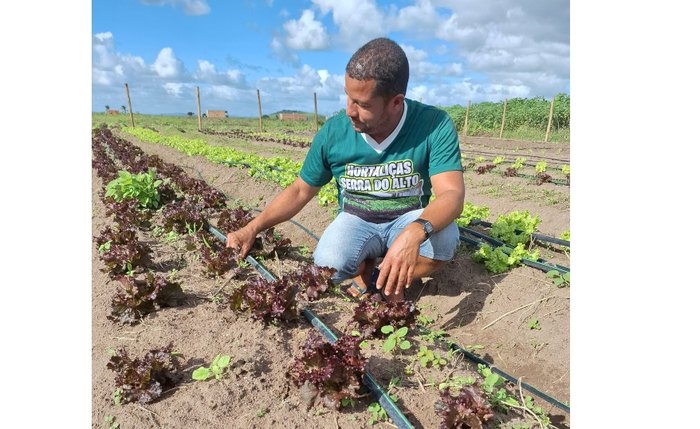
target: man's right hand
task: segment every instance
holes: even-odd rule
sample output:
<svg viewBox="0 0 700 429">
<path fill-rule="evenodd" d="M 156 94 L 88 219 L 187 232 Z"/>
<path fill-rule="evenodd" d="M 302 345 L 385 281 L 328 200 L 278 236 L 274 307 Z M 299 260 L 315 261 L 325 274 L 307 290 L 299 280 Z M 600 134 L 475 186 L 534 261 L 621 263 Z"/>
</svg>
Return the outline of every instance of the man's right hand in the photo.
<svg viewBox="0 0 700 429">
<path fill-rule="evenodd" d="M 257 233 L 250 228 L 245 227 L 227 234 L 226 246 L 234 249 L 238 254 L 241 259 L 245 258 L 253 246 L 254 244 Z"/>
</svg>

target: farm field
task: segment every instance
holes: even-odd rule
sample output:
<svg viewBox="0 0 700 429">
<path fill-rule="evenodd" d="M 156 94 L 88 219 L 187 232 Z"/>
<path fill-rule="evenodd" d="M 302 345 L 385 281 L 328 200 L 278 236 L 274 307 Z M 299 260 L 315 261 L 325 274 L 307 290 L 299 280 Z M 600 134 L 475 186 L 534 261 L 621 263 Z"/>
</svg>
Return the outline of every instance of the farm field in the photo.
<svg viewBox="0 0 700 429">
<path fill-rule="evenodd" d="M 337 410 L 309 402 L 309 392 L 296 386 L 287 375 L 314 328 L 301 313 L 296 321 L 263 322 L 231 308 L 226 297 L 257 273 L 250 268 L 239 277 L 228 271 L 216 277 L 207 274 L 192 231 L 171 232 L 162 226 L 163 210 L 155 210 L 149 226 L 138 230 L 139 241 L 150 247 L 148 268 L 179 284 L 182 290 L 177 306 L 158 308 L 129 325 L 111 320 L 113 296 L 124 284 L 108 274 L 97 244 L 93 243 L 92 350 L 93 384 L 92 427 L 103 428 L 118 423 L 121 428 L 307 427 L 332 428 L 394 427 L 374 404 L 378 401 L 367 391 Z M 569 287 L 558 287 L 543 270 L 522 265 L 496 275 L 471 258 L 475 248 L 463 243 L 454 260 L 432 278 L 415 281 L 408 294 L 420 313 L 419 323 L 433 335 L 412 327 L 407 335 L 411 348 L 389 352 L 382 350 L 385 337 L 368 339 L 362 351 L 367 358 L 366 368 L 393 399 L 411 426 L 419 428 L 438 428 L 442 421 L 434 406 L 441 399 L 439 387 L 473 376 L 475 387 L 485 380 L 473 361 L 450 350 L 439 338 L 449 339 L 502 371 L 568 405 L 570 399 L 569 370 Z M 495 222 L 500 214 L 525 210 L 541 219 L 536 232 L 554 238 L 569 230 L 570 188 L 560 166 L 569 165 L 569 144 L 470 138 L 461 141 L 467 190 L 466 202 L 489 208 L 488 222 Z M 103 125 L 107 134 L 182 170 L 193 179 L 200 180 L 224 194 L 227 208 L 262 209 L 282 188 L 260 175 L 251 176 L 249 168 L 222 163 L 163 144 L 146 141 L 127 131 L 127 117 L 110 117 L 93 115 L 93 128 Z M 212 133 L 197 132 L 196 118 L 165 118 L 140 116 L 136 125 L 158 135 L 201 140 L 211 147 L 234 150 L 265 158 L 278 157 L 300 162 L 308 148 L 283 142 L 272 135 L 288 135 L 292 141 L 310 140 L 314 131 L 280 128 L 252 139 L 225 133 L 233 128 L 255 133 L 257 120 L 246 124 L 233 121 L 209 121 L 203 126 Z M 152 402 L 115 401 L 115 371 L 107 365 L 119 349 L 134 359 L 170 345 L 176 354 L 175 381 Z M 321 206 L 314 198 L 294 220 L 275 227 L 276 234 L 291 241 L 289 247 L 258 259 L 276 279 L 299 273 L 309 263 L 317 237 L 332 220 L 336 205 Z M 541 410 L 539 414 L 518 406 L 496 410 L 484 427 L 520 428 L 541 426 L 536 416 L 546 416 L 550 427 L 569 428 L 568 414 L 527 390 L 507 382 L 506 392 L 523 404 L 528 395 Z M 310 309 L 339 337 L 356 329 L 352 316 L 358 304 L 341 293 L 350 283 L 331 289 L 318 300 L 299 300 L 297 310 Z M 107 184 L 93 168 L 92 236 L 97 237 L 114 222 L 101 196 Z M 198 367 L 209 366 L 218 354 L 230 356 L 230 363 L 220 379 L 192 380 L 192 374 Z M 534 246 L 542 259 L 569 267 L 568 248 L 540 243 Z M 535 183 L 535 163 L 546 161 L 553 182 Z M 521 176 L 507 177 L 503 173 L 519 156 L 526 159 Z M 445 361 L 424 365 L 418 354 L 422 345 Z M 488 171 L 477 171 L 500 155 L 505 160 Z M 212 215 L 207 221 L 216 226 L 220 220 Z M 475 230 L 488 234 L 487 228 L 474 226 Z"/>
</svg>

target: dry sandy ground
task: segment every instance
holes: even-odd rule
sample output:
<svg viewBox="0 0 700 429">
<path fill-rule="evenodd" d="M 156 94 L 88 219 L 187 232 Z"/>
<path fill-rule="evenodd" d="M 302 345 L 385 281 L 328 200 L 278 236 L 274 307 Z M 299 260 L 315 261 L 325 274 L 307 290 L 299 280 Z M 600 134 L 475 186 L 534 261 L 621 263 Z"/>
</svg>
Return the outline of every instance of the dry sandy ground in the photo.
<svg viewBox="0 0 700 429">
<path fill-rule="evenodd" d="M 222 280 L 206 279 L 194 254 L 176 243 L 146 237 L 162 263 L 179 267 L 176 275 L 188 297 L 185 305 L 149 314 L 141 323 L 133 326 L 119 325 L 107 319 L 116 284 L 100 270 L 103 266 L 93 245 L 92 348 L 93 380 L 92 427 L 105 428 L 104 418 L 112 415 L 121 428 L 257 428 L 280 427 L 357 428 L 369 426 L 370 414 L 366 407 L 375 400 L 368 394 L 353 407 L 332 411 L 318 406 L 306 411 L 298 391 L 284 375 L 312 326 L 303 319 L 293 325 L 265 326 L 214 302 L 207 297 L 222 286 Z M 429 328 L 445 330 L 451 339 L 466 348 L 474 346 L 477 354 L 498 368 L 561 401 L 569 402 L 570 320 L 569 288 L 557 288 L 542 270 L 522 266 L 500 275 L 492 275 L 468 256 L 472 248 L 465 246 L 446 268 L 412 288 L 408 297 L 415 300 L 422 313 L 436 320 Z M 414 427 L 437 428 L 440 421 L 432 406 L 438 398 L 436 384 L 450 375 L 476 375 L 474 363 L 455 356 L 443 369 L 423 368 L 415 362 L 416 347 L 394 357 L 381 351 L 381 342 L 375 341 L 368 350 L 368 369 L 386 390 L 393 376 L 400 382 L 389 391 L 397 396 L 399 407 Z M 551 184 L 536 185 L 526 179 L 505 178 L 495 174 L 478 175 L 472 172 L 465 174 L 468 202 L 489 207 L 492 221 L 500 214 L 523 209 L 541 217 L 540 233 L 556 237 L 569 227 L 569 187 Z M 154 403 L 114 405 L 112 395 L 115 389 L 114 372 L 106 368 L 110 351 L 123 346 L 131 357 L 141 357 L 149 350 L 171 344 L 181 354 L 180 369 L 183 381 Z M 275 185 L 254 180 L 243 170 L 215 164 L 201 157 L 191 157 L 164 146 L 141 142 L 115 130 L 115 134 L 131 141 L 147 153 L 184 168 L 192 177 L 203 179 L 226 194 L 230 200 L 262 209 L 280 189 Z M 562 145 L 475 139 L 463 143 L 464 150 L 494 153 L 526 154 L 568 160 L 568 146 Z M 349 322 L 355 303 L 334 295 L 309 305 L 337 334 L 349 331 Z M 193 382 L 190 375 L 196 367 L 209 363 L 219 353 L 231 355 L 232 367 L 221 381 Z M 332 218 L 332 210 L 312 202 L 294 219 L 319 237 Z M 96 192 L 105 184 L 93 173 L 93 236 L 111 223 Z M 314 249 L 315 239 L 296 225 L 285 223 L 276 228 L 295 245 Z M 557 427 L 568 427 L 568 414 L 538 399 Z M 278 277 L 295 268 L 293 261 L 269 260 L 267 268 Z M 554 248 L 541 248 L 541 257 L 569 266 L 568 256 Z M 489 427 L 510 427 L 521 421 L 514 412 L 491 423 Z M 534 319 L 539 320 L 539 330 L 528 327 Z M 414 370 L 410 377 L 404 373 L 406 366 Z M 415 332 L 415 344 L 421 343 Z"/>
</svg>

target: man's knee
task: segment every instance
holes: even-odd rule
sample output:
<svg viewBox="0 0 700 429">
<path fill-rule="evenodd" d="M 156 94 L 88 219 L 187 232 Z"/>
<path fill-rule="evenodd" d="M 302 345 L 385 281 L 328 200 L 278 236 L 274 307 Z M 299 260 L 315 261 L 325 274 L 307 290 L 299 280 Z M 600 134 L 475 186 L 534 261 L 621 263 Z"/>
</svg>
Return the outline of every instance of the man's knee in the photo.
<svg viewBox="0 0 700 429">
<path fill-rule="evenodd" d="M 419 256 L 418 258 L 416 267 L 414 271 L 414 277 L 424 277 L 438 270 L 444 266 L 447 261 L 432 259 L 423 256 Z"/>
</svg>

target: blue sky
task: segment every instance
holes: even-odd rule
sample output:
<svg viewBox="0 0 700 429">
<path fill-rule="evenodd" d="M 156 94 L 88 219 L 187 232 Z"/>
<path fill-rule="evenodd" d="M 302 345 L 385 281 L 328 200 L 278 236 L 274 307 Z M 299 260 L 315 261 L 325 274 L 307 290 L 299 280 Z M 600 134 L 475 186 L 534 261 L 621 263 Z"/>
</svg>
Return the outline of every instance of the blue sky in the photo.
<svg viewBox="0 0 700 429">
<path fill-rule="evenodd" d="M 106 105 L 118 109 L 127 104 L 124 86 L 128 82 L 134 112 L 153 114 L 184 114 L 189 111 L 196 112 L 195 88 L 199 86 L 202 109 L 228 110 L 230 116 L 257 116 L 257 89 L 260 93 L 263 113 L 268 114 L 284 109 L 313 111 L 313 94 L 316 92 L 319 114 L 330 114 L 344 107 L 343 75 L 346 63 L 356 49 L 372 38 L 386 36 L 396 40 L 406 51 L 411 67 L 408 97 L 432 104 L 445 106 L 520 97 L 550 97 L 557 93 L 569 93 L 569 0 L 518 1 L 432 0 L 393 1 L 377 0 L 273 0 L 251 1 L 183 0 L 93 0 L 92 8 L 92 111 L 103 111 Z"/>
</svg>

